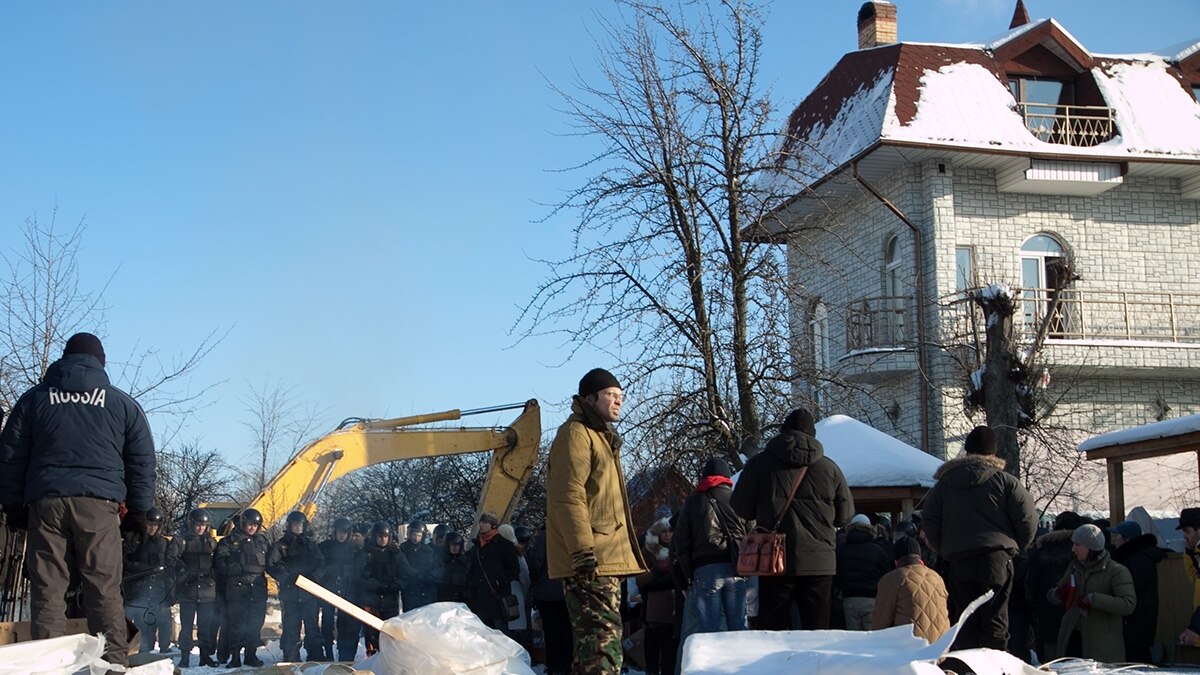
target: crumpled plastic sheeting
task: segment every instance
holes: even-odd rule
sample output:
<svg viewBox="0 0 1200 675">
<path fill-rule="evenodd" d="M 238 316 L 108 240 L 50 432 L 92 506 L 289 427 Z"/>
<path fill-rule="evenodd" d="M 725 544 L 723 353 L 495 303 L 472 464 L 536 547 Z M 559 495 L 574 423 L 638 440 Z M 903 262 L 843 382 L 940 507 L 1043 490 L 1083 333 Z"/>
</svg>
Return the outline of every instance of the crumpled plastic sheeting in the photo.
<svg viewBox="0 0 1200 675">
<path fill-rule="evenodd" d="M 935 664 L 950 648 L 964 620 L 994 595 L 990 591 L 971 603 L 954 626 L 932 645 L 913 635 L 911 625 L 900 626 L 874 631 L 819 630 L 766 632 L 760 631 L 695 634 L 689 637 L 683 647 L 682 671 L 687 675 L 722 675 L 744 672 L 817 672 L 828 675 L 943 675 L 943 670 Z M 1008 671 L 996 670 L 997 675 Z"/>
<path fill-rule="evenodd" d="M 386 625 L 396 628 L 405 638 L 400 642 L 385 632 L 381 633 L 380 651 L 370 658 L 355 665 L 356 669 L 369 671 L 379 675 L 534 675 L 528 653 L 516 642 L 499 631 L 488 627 L 462 603 L 440 602 L 414 609 L 386 621 Z"/>
<path fill-rule="evenodd" d="M 88 673 L 92 675 L 103 675 L 114 666 L 103 660 L 104 640 L 102 636 L 76 634 L 53 638 L 22 642 L 0 646 L 0 675 L 73 675 L 79 673 Z"/>
</svg>

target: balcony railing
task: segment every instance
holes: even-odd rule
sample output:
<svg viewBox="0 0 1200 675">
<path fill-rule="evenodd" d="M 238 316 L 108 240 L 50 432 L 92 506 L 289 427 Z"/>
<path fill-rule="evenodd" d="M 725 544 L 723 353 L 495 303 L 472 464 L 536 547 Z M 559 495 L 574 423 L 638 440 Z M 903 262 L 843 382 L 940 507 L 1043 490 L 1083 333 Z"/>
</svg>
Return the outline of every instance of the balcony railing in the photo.
<svg viewBox="0 0 1200 675">
<path fill-rule="evenodd" d="M 903 346 L 909 342 L 907 311 L 912 302 L 911 297 L 903 296 L 888 297 L 884 296 L 863 299 L 850 303 L 847 308 L 847 351 L 853 351 L 874 348 Z"/>
<path fill-rule="evenodd" d="M 1079 147 L 1089 147 L 1097 145 L 1113 138 L 1116 130 L 1113 109 L 1105 106 L 1052 105 L 1027 102 L 1019 102 L 1018 109 L 1031 133 L 1040 140 L 1049 143 Z"/>
<path fill-rule="evenodd" d="M 1200 293 L 1144 291 L 1116 291 L 1068 288 L 1058 291 L 1061 297 L 1050 322 L 1046 338 L 1053 340 L 1145 341 L 1171 343 L 1200 343 Z M 982 341 L 984 326 L 981 310 L 961 293 L 942 304 L 948 311 L 943 326 L 952 342 L 976 338 Z M 1017 314 L 1014 318 L 1021 330 L 1021 340 L 1032 340 L 1039 325 L 1053 303 L 1055 290 L 1040 288 L 1013 290 L 1019 300 Z"/>
</svg>

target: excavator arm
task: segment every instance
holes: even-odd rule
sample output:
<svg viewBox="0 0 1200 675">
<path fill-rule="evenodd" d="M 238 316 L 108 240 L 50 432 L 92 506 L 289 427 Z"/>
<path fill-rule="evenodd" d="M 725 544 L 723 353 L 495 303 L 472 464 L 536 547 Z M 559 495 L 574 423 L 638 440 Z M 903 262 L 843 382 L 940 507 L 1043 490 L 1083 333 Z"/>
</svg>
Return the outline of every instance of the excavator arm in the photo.
<svg viewBox="0 0 1200 675">
<path fill-rule="evenodd" d="M 456 410 L 393 419 L 359 421 L 331 432 L 309 444 L 286 464 L 245 508 L 255 508 L 261 512 L 265 524 L 272 525 L 283 519 L 289 511 L 300 510 L 310 518 L 315 514 L 317 497 L 330 482 L 353 471 L 372 465 L 399 460 L 491 451 L 492 457 L 475 516 L 487 511 L 497 512 L 504 521 L 511 516 L 536 463 L 541 433 L 539 405 L 535 398 L 523 403 L 464 411 Z M 467 415 L 486 413 L 521 408 L 523 412 L 508 427 L 421 427 L 432 423 L 458 420 Z M 209 502 L 201 507 L 238 511 L 243 505 Z M 226 534 L 231 524 L 225 522 L 219 534 Z"/>
</svg>

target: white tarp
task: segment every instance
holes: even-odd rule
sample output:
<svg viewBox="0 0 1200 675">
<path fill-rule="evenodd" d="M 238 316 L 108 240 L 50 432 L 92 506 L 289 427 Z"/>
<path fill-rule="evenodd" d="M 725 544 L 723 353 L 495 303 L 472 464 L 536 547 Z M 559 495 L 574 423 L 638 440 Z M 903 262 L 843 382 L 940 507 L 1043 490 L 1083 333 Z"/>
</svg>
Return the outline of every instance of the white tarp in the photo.
<svg viewBox="0 0 1200 675">
<path fill-rule="evenodd" d="M 103 675 L 111 669 L 121 669 L 103 660 L 104 642 L 102 637 L 83 634 L 76 634 L 54 638 L 22 642 L 0 646 L 0 675 Z M 128 675 L 172 675 L 174 664 L 169 660 L 161 660 L 127 669 Z"/>
<path fill-rule="evenodd" d="M 384 675 L 457 675 L 463 673 L 474 675 L 534 675 L 528 653 L 516 642 L 501 632 L 488 627 L 462 603 L 439 602 L 414 609 L 387 620 L 384 624 L 398 628 L 404 640 L 397 640 L 385 632 L 381 633 L 380 652 L 354 666 L 358 669 Z"/>
</svg>

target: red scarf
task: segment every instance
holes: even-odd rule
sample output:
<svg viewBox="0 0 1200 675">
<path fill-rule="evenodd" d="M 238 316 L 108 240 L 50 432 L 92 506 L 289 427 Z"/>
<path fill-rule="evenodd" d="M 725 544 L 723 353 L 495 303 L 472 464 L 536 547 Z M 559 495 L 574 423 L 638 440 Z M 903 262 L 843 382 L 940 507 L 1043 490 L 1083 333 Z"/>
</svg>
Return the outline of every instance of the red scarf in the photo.
<svg viewBox="0 0 1200 675">
<path fill-rule="evenodd" d="M 696 492 L 705 492 L 715 487 L 722 485 L 726 485 L 732 487 L 733 483 L 732 479 L 728 477 L 717 475 L 703 477 L 698 483 L 696 488 Z"/>
<path fill-rule="evenodd" d="M 480 547 L 486 546 L 498 533 L 497 529 L 493 528 L 487 532 L 479 534 Z"/>
</svg>

